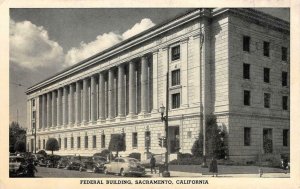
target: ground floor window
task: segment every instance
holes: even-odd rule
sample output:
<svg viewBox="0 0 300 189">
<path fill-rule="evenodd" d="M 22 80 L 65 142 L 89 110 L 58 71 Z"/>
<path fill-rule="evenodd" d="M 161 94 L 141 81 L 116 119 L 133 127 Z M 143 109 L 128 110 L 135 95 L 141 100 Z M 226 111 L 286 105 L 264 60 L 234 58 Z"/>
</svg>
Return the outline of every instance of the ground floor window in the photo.
<svg viewBox="0 0 300 189">
<path fill-rule="evenodd" d="M 272 129 L 263 129 L 263 147 L 264 153 L 272 153 L 273 151 L 273 146 L 272 133 Z"/>
<path fill-rule="evenodd" d="M 96 136 L 94 134 L 93 139 L 93 148 L 96 148 Z"/>
<path fill-rule="evenodd" d="M 250 146 L 251 142 L 251 128 L 247 127 L 245 127 L 244 130 L 244 146 Z"/>
<path fill-rule="evenodd" d="M 61 147 L 61 138 L 59 138 L 58 140 L 59 146 L 59 150 Z"/>
<path fill-rule="evenodd" d="M 138 146 L 138 136 L 137 132 L 133 132 L 135 133 L 132 133 L 132 147 L 135 148 Z"/>
<path fill-rule="evenodd" d="M 288 137 L 289 133 L 289 130 L 287 129 L 283 129 L 283 146 L 288 146 L 289 136 Z"/>
<path fill-rule="evenodd" d="M 64 138 L 64 147 L 66 150 L 67 146 L 67 138 Z"/>
<path fill-rule="evenodd" d="M 73 150 L 74 146 L 74 139 L 75 138 L 71 137 L 71 147 Z"/>
<path fill-rule="evenodd" d="M 43 149 L 45 149 L 45 139 L 43 139 Z"/>
<path fill-rule="evenodd" d="M 145 134 L 145 148 L 150 148 L 151 146 L 151 132 L 150 131 L 146 131 Z"/>
<path fill-rule="evenodd" d="M 105 148 L 105 135 L 103 133 L 101 136 L 101 148 Z"/>
<path fill-rule="evenodd" d="M 78 135 L 77 140 L 77 148 L 80 149 L 81 147 L 81 139 Z"/>
<path fill-rule="evenodd" d="M 86 148 L 88 148 L 88 136 L 85 136 L 85 140 L 84 143 L 85 141 L 84 146 Z"/>
</svg>

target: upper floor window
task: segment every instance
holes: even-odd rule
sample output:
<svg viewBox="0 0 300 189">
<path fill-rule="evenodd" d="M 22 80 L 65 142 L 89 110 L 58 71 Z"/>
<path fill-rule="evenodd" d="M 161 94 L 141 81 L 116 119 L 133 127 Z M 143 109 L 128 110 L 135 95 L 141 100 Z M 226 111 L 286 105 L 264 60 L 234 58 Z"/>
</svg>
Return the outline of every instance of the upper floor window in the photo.
<svg viewBox="0 0 300 189">
<path fill-rule="evenodd" d="M 35 104 L 35 99 L 32 99 L 32 105 L 34 108 Z"/>
<path fill-rule="evenodd" d="M 270 108 L 270 97 L 271 97 L 270 93 L 264 93 L 264 107 L 266 108 Z"/>
<path fill-rule="evenodd" d="M 251 52 L 250 51 L 250 37 L 248 36 L 243 36 L 243 51 Z"/>
<path fill-rule="evenodd" d="M 286 47 L 282 47 L 281 51 L 282 53 L 282 61 L 287 61 L 287 48 Z"/>
<path fill-rule="evenodd" d="M 171 81 L 172 85 L 173 86 L 180 85 L 180 70 L 179 69 L 177 70 L 172 71 L 172 83 Z"/>
<path fill-rule="evenodd" d="M 180 59 L 180 46 L 178 45 L 179 46 L 172 47 L 171 50 L 171 60 L 173 61 L 179 59 Z"/>
<path fill-rule="evenodd" d="M 180 93 L 174 93 L 176 94 L 172 94 L 172 109 L 175 109 L 180 107 Z"/>
<path fill-rule="evenodd" d="M 288 85 L 288 81 L 287 83 L 288 79 L 288 73 L 284 71 L 282 73 L 282 86 L 287 86 Z"/>
<path fill-rule="evenodd" d="M 250 79 L 250 64 L 248 64 L 244 63 L 243 66 L 243 78 L 246 79 Z"/>
<path fill-rule="evenodd" d="M 265 83 L 269 83 L 270 81 L 270 68 L 264 68 L 264 81 Z"/>
<path fill-rule="evenodd" d="M 270 51 L 270 43 L 265 41 L 264 40 L 263 47 L 263 52 L 264 56 L 265 56 L 269 57 L 270 53 L 269 55 Z"/>
<path fill-rule="evenodd" d="M 282 96 L 282 109 L 284 110 L 288 110 L 288 96 Z"/>
<path fill-rule="evenodd" d="M 244 90 L 244 105 L 249 106 L 250 106 L 250 91 L 248 90 Z"/>
</svg>

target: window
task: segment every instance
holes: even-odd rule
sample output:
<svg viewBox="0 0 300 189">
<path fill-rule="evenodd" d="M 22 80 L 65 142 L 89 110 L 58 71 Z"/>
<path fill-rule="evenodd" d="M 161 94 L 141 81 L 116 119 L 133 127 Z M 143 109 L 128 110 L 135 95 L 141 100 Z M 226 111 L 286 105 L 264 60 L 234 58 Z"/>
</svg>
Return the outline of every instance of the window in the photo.
<svg viewBox="0 0 300 189">
<path fill-rule="evenodd" d="M 150 131 L 146 131 L 145 134 L 145 146 L 146 148 L 151 147 L 151 132 Z"/>
<path fill-rule="evenodd" d="M 132 133 L 132 147 L 137 147 L 138 145 L 137 132 L 133 132 L 135 133 Z"/>
<path fill-rule="evenodd" d="M 81 147 L 81 138 L 79 137 L 77 137 L 77 148 L 80 149 Z"/>
<path fill-rule="evenodd" d="M 94 134 L 93 139 L 93 148 L 96 148 L 96 136 Z"/>
<path fill-rule="evenodd" d="M 32 105 L 34 108 L 35 104 L 35 99 L 32 99 Z"/>
<path fill-rule="evenodd" d="M 264 68 L 264 81 L 265 83 L 269 83 L 270 81 L 270 69 L 268 68 Z"/>
<path fill-rule="evenodd" d="M 64 138 L 64 148 L 67 148 L 67 138 Z"/>
<path fill-rule="evenodd" d="M 59 150 L 61 147 L 61 138 L 59 138 L 58 140 L 59 146 Z"/>
<path fill-rule="evenodd" d="M 172 61 L 179 59 L 180 59 L 180 46 L 178 45 L 179 46 L 172 47 L 171 50 L 171 57 Z"/>
<path fill-rule="evenodd" d="M 177 70 L 172 71 L 172 83 L 171 81 L 172 85 L 173 86 L 180 85 L 180 70 L 179 69 Z"/>
<path fill-rule="evenodd" d="M 288 135 L 288 131 L 290 130 L 287 129 L 283 129 L 283 146 L 288 146 L 288 139 L 289 141 L 288 137 L 289 139 Z"/>
<path fill-rule="evenodd" d="M 250 37 L 248 36 L 243 36 L 243 51 L 250 52 Z"/>
<path fill-rule="evenodd" d="M 243 78 L 246 79 L 250 79 L 250 64 L 248 64 L 244 63 L 243 66 Z"/>
<path fill-rule="evenodd" d="M 32 122 L 32 129 L 33 131 L 36 127 L 36 123 L 34 122 Z"/>
<path fill-rule="evenodd" d="M 45 139 L 43 139 L 43 149 L 45 149 Z"/>
<path fill-rule="evenodd" d="M 187 132 L 187 136 L 190 140 L 192 137 L 192 132 L 190 131 Z"/>
<path fill-rule="evenodd" d="M 265 41 L 264 40 L 263 47 L 263 52 L 264 56 L 269 57 L 270 47 L 270 43 Z"/>
<path fill-rule="evenodd" d="M 250 94 L 251 96 L 250 91 L 246 90 L 244 90 L 244 91 L 244 105 L 250 106 Z"/>
<path fill-rule="evenodd" d="M 172 94 L 172 109 L 175 109 L 180 107 L 180 93 L 175 93 L 177 94 Z"/>
<path fill-rule="evenodd" d="M 282 109 L 284 110 L 288 110 L 288 96 L 282 96 Z"/>
<path fill-rule="evenodd" d="M 73 150 L 74 146 L 74 139 L 75 138 L 71 137 L 71 147 Z"/>
<path fill-rule="evenodd" d="M 266 108 L 270 108 L 270 97 L 271 97 L 270 93 L 264 93 L 264 107 Z"/>
<path fill-rule="evenodd" d="M 288 73 L 284 71 L 282 73 L 282 86 L 287 86 L 288 84 L 287 79 L 288 81 Z"/>
<path fill-rule="evenodd" d="M 33 111 L 32 114 L 32 119 L 35 120 L 36 118 L 36 111 Z"/>
<path fill-rule="evenodd" d="M 105 148 L 105 135 L 103 133 L 101 136 L 101 148 Z"/>
<path fill-rule="evenodd" d="M 287 48 L 286 47 L 282 47 L 281 52 L 282 50 L 282 61 L 287 61 Z"/>
<path fill-rule="evenodd" d="M 38 143 L 38 149 L 41 149 L 41 140 L 39 138 Z"/>
<path fill-rule="evenodd" d="M 247 127 L 245 127 L 244 130 L 244 146 L 250 146 L 251 142 L 251 128 Z"/>
<path fill-rule="evenodd" d="M 88 136 L 85 136 L 84 144 L 85 148 L 88 148 Z"/>
</svg>

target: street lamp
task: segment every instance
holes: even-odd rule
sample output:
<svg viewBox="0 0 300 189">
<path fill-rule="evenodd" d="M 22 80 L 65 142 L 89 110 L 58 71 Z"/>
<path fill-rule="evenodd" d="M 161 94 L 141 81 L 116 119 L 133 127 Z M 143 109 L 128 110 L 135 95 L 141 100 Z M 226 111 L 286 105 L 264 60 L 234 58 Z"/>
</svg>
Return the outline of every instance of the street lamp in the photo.
<svg viewBox="0 0 300 189">
<path fill-rule="evenodd" d="M 163 173 L 162 174 L 163 177 L 170 177 L 170 173 L 168 167 L 168 157 L 169 153 L 168 142 L 168 95 L 167 97 L 167 108 L 166 108 L 162 105 L 160 108 L 161 117 L 161 121 L 165 123 L 165 139 L 166 141 L 165 146 L 166 150 L 165 157 L 165 169 Z M 164 117 L 164 115 L 166 109 L 166 113 Z"/>
</svg>

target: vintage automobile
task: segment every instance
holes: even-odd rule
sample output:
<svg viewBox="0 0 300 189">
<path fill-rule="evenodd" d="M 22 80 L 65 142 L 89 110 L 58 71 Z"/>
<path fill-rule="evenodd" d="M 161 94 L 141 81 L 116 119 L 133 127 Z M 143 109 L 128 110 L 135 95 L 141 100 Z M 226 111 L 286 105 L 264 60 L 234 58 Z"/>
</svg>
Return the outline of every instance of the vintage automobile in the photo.
<svg viewBox="0 0 300 189">
<path fill-rule="evenodd" d="M 104 170 L 104 164 L 108 163 L 107 162 L 105 158 L 101 157 L 94 157 L 96 156 L 92 157 L 82 163 L 82 167 L 80 167 L 79 171 L 88 171 L 96 173 L 99 172 L 103 172 Z"/>
<path fill-rule="evenodd" d="M 44 167 L 46 167 L 47 163 L 47 162 L 46 158 L 42 157 L 44 158 L 40 158 L 37 163 L 37 166 Z"/>
<path fill-rule="evenodd" d="M 143 176 L 145 175 L 145 169 L 140 163 L 137 159 L 126 157 L 119 157 L 117 158 L 116 158 L 112 161 L 111 162 L 104 165 L 104 173 L 107 174 L 112 173 L 116 173 L 122 176 L 130 175 Z"/>
<path fill-rule="evenodd" d="M 9 159 L 9 176 L 12 177 L 26 176 L 27 173 L 26 168 L 27 164 L 25 158 L 20 156 L 10 156 Z"/>
<path fill-rule="evenodd" d="M 79 171 L 80 169 L 81 166 L 82 168 L 82 163 L 77 161 L 70 161 L 66 166 L 64 169 L 71 170 L 75 170 Z"/>
<path fill-rule="evenodd" d="M 64 168 L 69 164 L 70 160 L 66 157 L 62 157 L 58 162 L 56 167 L 59 168 Z"/>
<path fill-rule="evenodd" d="M 34 162 L 34 165 L 38 165 L 39 160 L 45 158 L 44 155 L 40 154 L 32 154 L 32 156 L 31 156 Z"/>
</svg>

